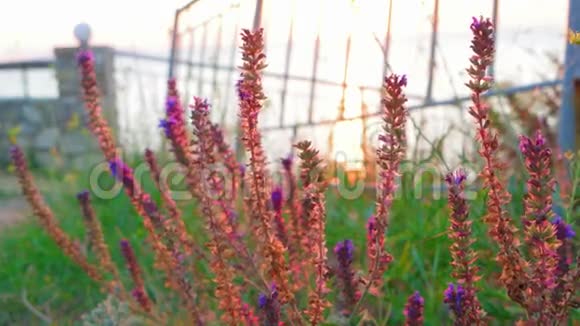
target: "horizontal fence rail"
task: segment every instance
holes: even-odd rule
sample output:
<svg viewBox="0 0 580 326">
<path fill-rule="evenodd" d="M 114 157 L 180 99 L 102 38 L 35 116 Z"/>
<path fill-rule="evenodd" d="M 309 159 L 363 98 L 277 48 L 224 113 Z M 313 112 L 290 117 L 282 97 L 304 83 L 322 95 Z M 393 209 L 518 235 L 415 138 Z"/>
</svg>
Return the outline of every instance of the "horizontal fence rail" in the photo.
<svg viewBox="0 0 580 326">
<path fill-rule="evenodd" d="M 239 71 L 239 68 L 234 66 L 216 65 L 209 63 L 189 61 L 181 59 L 176 59 L 175 64 L 184 66 L 185 67 L 191 67 L 209 69 L 226 72 L 234 72 Z M 168 58 L 162 56 L 129 52 L 131 51 L 116 50 L 115 53 L 118 57 L 142 60 L 161 63 L 168 63 Z M 315 79 L 314 82 L 320 85 L 341 87 L 346 88 L 354 86 L 363 90 L 380 91 L 380 87 L 373 85 L 366 85 L 343 83 L 331 80 L 319 79 Z M 312 77 L 304 76 L 286 76 L 282 73 L 266 71 L 263 74 L 264 77 L 268 77 L 280 79 L 288 78 L 292 80 L 308 82 L 312 81 Z M 419 95 L 409 94 L 407 97 L 414 100 L 422 100 L 425 98 Z"/>
<path fill-rule="evenodd" d="M 559 86 L 562 82 L 562 80 L 553 80 L 526 85 L 501 89 L 494 89 L 487 92 L 482 95 L 485 98 L 501 96 L 507 96 L 532 91 L 541 88 Z M 369 114 L 346 118 L 338 119 L 321 120 L 314 123 L 301 123 L 285 126 L 265 127 L 260 130 L 267 131 L 285 129 L 289 129 L 321 125 L 334 124 L 338 122 L 345 121 L 363 120 L 367 118 L 377 117 L 380 116 L 381 112 L 374 112 Z M 463 97 L 455 98 L 439 101 L 435 101 L 417 104 L 408 106 L 408 110 L 412 111 L 441 106 L 454 106 L 459 105 L 464 102 L 471 101 L 471 96 L 465 96 Z"/>
<path fill-rule="evenodd" d="M 55 61 L 48 59 L 43 60 L 38 60 L 22 61 L 6 62 L 0 63 L 0 70 L 15 69 L 19 70 L 30 69 L 34 69 L 51 68 Z"/>
<path fill-rule="evenodd" d="M 12 98 L 49 97 L 56 96 L 56 82 L 54 79 L 54 60 L 50 59 L 38 59 L 34 60 L 18 61 L 4 62 L 0 62 L 0 82 L 3 86 L 0 92 L 0 99 L 5 98 Z M 38 73 L 44 73 L 44 78 L 39 78 Z M 33 88 L 31 82 L 35 84 Z"/>
</svg>

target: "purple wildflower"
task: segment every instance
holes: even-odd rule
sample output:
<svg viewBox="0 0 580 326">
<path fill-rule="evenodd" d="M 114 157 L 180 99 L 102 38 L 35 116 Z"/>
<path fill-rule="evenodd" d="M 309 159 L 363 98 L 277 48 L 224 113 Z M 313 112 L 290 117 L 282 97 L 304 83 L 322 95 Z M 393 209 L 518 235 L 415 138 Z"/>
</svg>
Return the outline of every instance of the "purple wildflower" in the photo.
<svg viewBox="0 0 580 326">
<path fill-rule="evenodd" d="M 84 199 L 88 199 L 89 195 L 89 191 L 88 190 L 84 190 L 80 192 L 77 195 L 77 199 L 81 200 Z"/>
<path fill-rule="evenodd" d="M 376 220 L 374 215 L 373 215 L 368 219 L 367 224 L 367 230 L 369 233 L 375 230 L 376 230 Z"/>
<path fill-rule="evenodd" d="M 465 171 L 463 169 L 459 169 L 448 175 L 449 176 L 445 179 L 449 178 L 449 182 L 450 180 L 453 184 L 458 185 L 462 184 L 467 178 Z"/>
<path fill-rule="evenodd" d="M 130 168 L 125 165 L 121 160 L 114 160 L 109 162 L 109 167 L 112 175 L 117 179 L 121 181 L 122 181 L 124 176 L 128 171 L 130 174 Z"/>
<path fill-rule="evenodd" d="M 131 293 L 136 300 L 146 311 L 150 311 L 151 307 L 151 304 L 148 297 L 144 287 L 144 283 L 138 263 L 134 252 L 130 244 L 125 238 L 120 241 L 121 251 L 124 258 L 132 279 L 134 283 L 134 289 Z"/>
<path fill-rule="evenodd" d="M 576 235 L 575 231 L 573 230 L 572 225 L 568 224 L 563 220 L 561 216 L 557 215 L 556 216 L 552 221 L 552 223 L 556 228 L 556 234 L 557 238 L 561 241 L 574 238 Z"/>
<path fill-rule="evenodd" d="M 10 152 L 11 157 L 13 157 L 18 154 L 20 150 L 18 146 L 14 145 L 11 145 L 10 148 L 9 152 Z"/>
<path fill-rule="evenodd" d="M 131 293 L 132 296 L 135 300 L 140 301 L 140 299 L 143 295 L 143 293 L 140 289 L 136 288 L 132 290 Z"/>
<path fill-rule="evenodd" d="M 238 94 L 238 98 L 242 101 L 249 99 L 251 96 L 251 94 L 244 90 L 242 86 L 243 80 L 244 79 L 239 79 L 236 83 L 236 89 Z"/>
<path fill-rule="evenodd" d="M 120 245 L 123 252 L 124 253 L 129 250 L 133 250 L 131 249 L 130 248 L 130 244 L 128 240 L 124 239 L 123 238 L 120 242 Z"/>
<path fill-rule="evenodd" d="M 486 19 L 481 16 L 479 18 L 475 17 L 472 17 L 472 22 L 470 26 L 470 29 L 474 32 L 476 32 L 480 30 L 482 25 L 484 24 L 488 25 L 491 24 L 489 20 L 490 19 Z"/>
<path fill-rule="evenodd" d="M 268 299 L 266 295 L 262 293 L 261 292 L 258 298 L 258 304 L 259 308 L 263 309 L 266 305 L 268 301 Z"/>
<path fill-rule="evenodd" d="M 560 277 L 566 274 L 569 270 L 570 266 L 573 262 L 573 258 L 574 254 L 573 245 L 571 239 L 575 237 L 576 235 L 571 225 L 566 223 L 561 216 L 557 215 L 551 222 L 554 226 L 556 230 L 556 235 L 557 239 L 561 241 L 561 246 L 557 250 L 558 258 L 558 262 L 556 271 L 556 275 Z"/>
<path fill-rule="evenodd" d="M 334 249 L 338 263 L 336 270 L 337 281 L 338 280 L 341 291 L 341 299 L 342 311 L 344 315 L 349 315 L 352 309 L 360 297 L 360 293 L 357 289 L 357 284 L 352 266 L 354 250 L 354 246 L 352 241 L 348 239 L 337 243 Z"/>
<path fill-rule="evenodd" d="M 238 98 L 242 98 L 241 90 L 241 86 L 243 79 L 238 79 L 236 82 L 235 86 L 236 90 L 238 93 Z"/>
<path fill-rule="evenodd" d="M 404 314 L 406 318 L 406 325 L 423 325 L 423 318 L 424 300 L 418 291 L 417 291 L 407 299 L 407 303 L 404 310 Z"/>
<path fill-rule="evenodd" d="M 130 196 L 133 196 L 135 192 L 135 182 L 132 169 L 125 164 L 121 159 L 117 159 L 109 162 L 109 166 L 112 176 L 119 181 L 121 181 L 128 191 Z"/>
<path fill-rule="evenodd" d="M 205 99 L 201 99 L 197 100 L 196 98 L 196 103 L 197 104 L 189 106 L 193 109 L 196 110 L 203 112 L 207 112 L 210 110 L 211 106 L 207 99 L 203 98 Z"/>
<path fill-rule="evenodd" d="M 349 265 L 352 261 L 353 257 L 354 247 L 352 240 L 347 239 L 341 242 L 338 242 L 334 249 L 335 254 L 336 254 L 340 264 L 345 263 L 344 265 Z"/>
<path fill-rule="evenodd" d="M 117 161 L 110 161 L 109 164 L 109 168 L 113 177 L 116 178 L 118 178 L 119 166 Z"/>
<path fill-rule="evenodd" d="M 271 195 L 271 200 L 272 206 L 275 212 L 280 213 L 282 209 L 283 194 L 282 189 L 280 186 L 276 186 L 272 192 Z"/>
<path fill-rule="evenodd" d="M 168 96 L 167 100 L 166 101 L 166 114 L 169 116 L 174 112 L 177 107 L 178 101 L 176 97 L 174 96 Z"/>
<path fill-rule="evenodd" d="M 457 318 L 461 318 L 463 311 L 463 301 L 465 295 L 465 291 L 461 285 L 457 285 L 457 287 L 451 282 L 448 287 L 444 293 L 444 301 L 454 313 Z"/>
<path fill-rule="evenodd" d="M 228 209 L 227 214 L 228 220 L 230 224 L 234 224 L 237 223 L 238 219 L 239 216 L 237 212 L 232 209 Z"/>
<path fill-rule="evenodd" d="M 278 300 L 278 292 L 275 284 L 273 284 L 269 295 L 264 294 L 260 294 L 258 298 L 258 303 L 259 307 L 262 311 L 262 324 L 270 326 L 278 326 L 280 321 L 280 304 Z"/>
<path fill-rule="evenodd" d="M 473 30 L 477 30 L 479 28 L 480 24 L 481 24 L 479 19 L 477 17 L 473 16 L 472 19 L 472 23 L 470 27 Z"/>
<path fill-rule="evenodd" d="M 519 141 L 519 148 L 522 153 L 533 152 L 539 152 L 543 150 L 543 148 L 546 144 L 546 140 L 542 133 L 538 131 L 535 138 L 529 138 L 524 136 L 520 136 Z"/>
<path fill-rule="evenodd" d="M 170 119 L 161 119 L 159 123 L 158 127 L 163 129 L 166 136 L 166 137 L 170 137 L 171 133 L 171 125 L 172 123 Z"/>
<path fill-rule="evenodd" d="M 160 218 L 156 204 L 151 200 L 149 196 L 145 194 L 146 195 L 143 195 L 142 201 L 143 207 L 148 216 L 155 220 L 160 219 Z"/>
<path fill-rule="evenodd" d="M 402 86 L 407 86 L 407 79 L 406 74 L 405 76 L 404 74 L 400 76 L 399 82 L 399 86 L 404 87 Z"/>
<path fill-rule="evenodd" d="M 292 169 L 293 159 L 291 154 L 290 153 L 287 157 L 283 158 L 281 158 L 281 163 L 284 169 L 284 170 L 289 171 Z"/>
<path fill-rule="evenodd" d="M 274 189 L 271 194 L 271 199 L 272 207 L 275 213 L 274 220 L 276 228 L 278 238 L 284 245 L 288 245 L 288 237 L 284 219 L 282 215 L 283 192 L 281 187 L 277 185 Z"/>
<path fill-rule="evenodd" d="M 139 303 L 144 310 L 148 312 L 151 311 L 151 304 L 148 297 L 145 292 L 144 289 L 138 288 L 134 288 L 131 292 L 132 297 Z"/>
<path fill-rule="evenodd" d="M 166 118 L 160 121 L 159 126 L 160 127 L 165 129 L 167 135 L 170 135 L 174 126 L 178 126 L 180 123 L 183 124 L 183 110 L 179 104 L 178 99 L 174 96 L 168 96 L 166 103 Z"/>
<path fill-rule="evenodd" d="M 94 61 L 94 55 L 92 51 L 91 50 L 83 49 L 78 52 L 76 58 L 79 65 L 90 61 Z"/>
<path fill-rule="evenodd" d="M 112 176 L 121 181 L 122 181 L 124 172 L 126 172 L 127 168 L 124 163 L 120 160 L 114 160 L 109 162 L 109 166 Z"/>
<path fill-rule="evenodd" d="M 369 219 L 367 223 L 367 257 L 369 262 L 373 262 L 368 266 L 374 269 L 373 273 L 379 274 L 385 271 L 387 264 L 389 264 L 392 258 L 389 254 L 384 251 L 385 239 L 384 233 L 380 231 L 380 226 L 374 214 Z M 380 270 L 380 273 L 376 272 Z"/>
<path fill-rule="evenodd" d="M 180 101 L 174 80 L 169 80 L 168 93 L 165 105 L 166 105 L 166 113 L 164 119 L 160 121 L 159 126 L 160 128 L 164 129 L 165 134 L 171 144 L 176 159 L 182 164 L 186 166 L 189 164 L 189 159 L 187 153 L 191 142 L 186 127 L 185 114 Z"/>
</svg>

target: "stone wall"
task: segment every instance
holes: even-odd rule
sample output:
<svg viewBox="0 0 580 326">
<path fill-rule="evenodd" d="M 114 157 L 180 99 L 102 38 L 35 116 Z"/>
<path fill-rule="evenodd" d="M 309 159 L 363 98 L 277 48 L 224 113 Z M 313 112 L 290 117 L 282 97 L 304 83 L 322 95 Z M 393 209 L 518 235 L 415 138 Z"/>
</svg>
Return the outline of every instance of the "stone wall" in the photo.
<svg viewBox="0 0 580 326">
<path fill-rule="evenodd" d="M 9 165 L 9 158 L 8 153 L 11 145 L 10 140 L 15 140 L 26 152 L 31 165 L 36 168 L 61 169 L 81 169 L 88 164 L 93 164 L 99 161 L 96 144 L 84 126 L 83 113 L 75 109 L 69 110 L 57 99 L 33 100 L 0 100 L 0 134 L 8 136 L 0 138 L 0 154 L 0 164 L 3 168 Z"/>
<path fill-rule="evenodd" d="M 36 168 L 49 169 L 85 170 L 102 161 L 98 146 L 86 127 L 86 116 L 81 94 L 79 77 L 75 60 L 76 48 L 57 48 L 55 52 L 55 73 L 59 87 L 59 98 L 53 99 L 0 99 L 0 154 L 0 167 L 4 168 L 9 165 L 9 154 L 10 142 L 15 140 L 26 152 L 32 166 Z M 104 47 L 98 47 L 93 49 L 95 56 L 97 78 L 102 92 L 102 98 L 103 110 L 114 131 L 118 130 L 115 91 L 113 76 L 114 51 L 110 48 Z"/>
</svg>

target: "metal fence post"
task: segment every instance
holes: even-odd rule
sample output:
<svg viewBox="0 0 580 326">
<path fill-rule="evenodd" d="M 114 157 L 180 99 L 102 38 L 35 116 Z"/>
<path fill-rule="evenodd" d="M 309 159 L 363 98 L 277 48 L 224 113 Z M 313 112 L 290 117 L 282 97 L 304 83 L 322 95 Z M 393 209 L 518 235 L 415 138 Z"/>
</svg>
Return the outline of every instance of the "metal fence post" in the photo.
<svg viewBox="0 0 580 326">
<path fill-rule="evenodd" d="M 428 81 L 425 99 L 425 102 L 428 103 L 432 101 L 432 93 L 434 76 L 435 68 L 435 55 L 437 42 L 438 30 L 439 0 L 435 0 L 433 15 L 432 20 L 432 30 L 430 50 L 429 68 L 428 75 Z"/>
<path fill-rule="evenodd" d="M 559 116 L 559 121 L 558 140 L 561 151 L 574 151 L 577 147 L 580 140 L 580 134 L 576 128 L 577 119 L 580 119 L 580 46 L 572 44 L 568 42 L 566 47 L 565 60 L 565 71 L 563 83 L 562 101 Z M 573 31 L 580 31 L 580 0 L 569 0 L 569 29 Z"/>
<path fill-rule="evenodd" d="M 205 63 L 206 57 L 207 38 L 208 30 L 210 22 L 206 21 L 202 26 L 203 30 L 202 39 L 200 49 L 200 63 Z M 204 79 L 204 72 L 206 67 L 200 64 L 199 68 L 198 73 L 197 96 L 202 96 Z"/>
<path fill-rule="evenodd" d="M 30 95 L 30 91 L 28 73 L 28 69 L 25 67 L 23 67 L 21 71 L 22 84 L 23 92 L 23 96 L 25 99 L 29 99 Z"/>
<path fill-rule="evenodd" d="M 223 15 L 219 15 L 218 18 L 218 29 L 216 39 L 217 44 L 215 45 L 214 54 L 213 70 L 212 83 L 212 88 L 211 97 L 214 102 L 218 101 L 217 97 L 218 93 L 218 69 L 221 49 L 222 41 L 223 23 L 222 25 Z"/>
<path fill-rule="evenodd" d="M 284 71 L 283 83 L 281 95 L 281 102 L 279 123 L 280 127 L 284 125 L 284 121 L 286 105 L 287 94 L 289 78 L 291 58 L 292 54 L 293 35 L 294 23 L 294 9 L 290 14 L 290 21 L 289 32 L 287 37 L 286 52 Z"/>
<path fill-rule="evenodd" d="M 222 115 L 220 119 L 222 126 L 225 126 L 226 122 L 227 112 L 228 107 L 230 104 L 230 95 L 232 87 L 235 83 L 233 79 L 236 71 L 235 67 L 235 63 L 237 51 L 238 38 L 239 30 L 239 13 L 238 18 L 235 25 L 234 30 L 234 34 L 233 39 L 231 43 L 230 49 L 229 65 L 230 69 L 228 74 L 226 87 L 222 109 Z M 236 99 L 235 103 L 237 103 L 237 95 L 235 98 Z"/>
<path fill-rule="evenodd" d="M 383 74 L 381 77 L 381 82 L 382 84 L 382 79 L 386 76 L 389 69 L 389 53 L 391 45 L 391 36 L 392 30 L 391 32 L 392 24 L 391 25 L 392 17 L 392 13 L 393 7 L 392 9 L 393 1 L 395 0 L 389 0 L 388 13 L 388 18 L 387 28 L 385 36 L 385 46 L 383 50 L 384 63 L 383 64 Z"/>
<path fill-rule="evenodd" d="M 182 12 L 187 10 L 201 0 L 191 0 L 182 7 L 175 11 L 173 28 L 172 33 L 171 47 L 170 52 L 170 56 L 168 64 L 169 65 L 168 72 L 168 79 L 172 79 L 175 75 L 175 64 L 177 60 L 178 44 L 179 31 L 178 33 L 179 25 L 179 17 Z"/>
<path fill-rule="evenodd" d="M 497 51 L 498 31 L 499 0 L 493 0 L 492 19 L 494 31 L 493 36 L 494 34 L 494 47 L 495 51 Z M 490 77 L 495 78 L 496 62 L 495 57 L 496 59 L 497 55 L 494 55 L 493 61 L 490 66 L 489 69 L 489 73 Z"/>
<path fill-rule="evenodd" d="M 189 47 L 186 60 L 188 64 L 187 65 L 186 76 L 184 85 L 185 91 L 185 95 L 182 99 L 183 105 L 185 108 L 190 98 L 191 81 L 193 77 L 193 63 L 192 65 L 193 60 L 195 45 L 195 30 L 191 27 L 188 32 L 189 32 Z"/>
<path fill-rule="evenodd" d="M 263 0 L 257 0 L 256 3 L 254 18 L 253 25 L 253 29 L 256 30 L 261 26 L 263 6 Z"/>
<path fill-rule="evenodd" d="M 314 48 L 313 63 L 310 82 L 309 100 L 308 111 L 308 122 L 311 123 L 313 122 L 314 104 L 317 81 L 318 65 L 320 53 L 320 45 L 321 41 L 320 36 L 320 26 L 318 26 L 315 42 Z"/>
<path fill-rule="evenodd" d="M 172 79 L 174 76 L 175 64 L 177 53 L 177 46 L 178 48 L 177 41 L 178 36 L 179 20 L 180 11 L 179 9 L 175 11 L 174 22 L 172 33 L 172 41 L 171 45 L 169 62 L 168 75 L 168 80 Z"/>
</svg>

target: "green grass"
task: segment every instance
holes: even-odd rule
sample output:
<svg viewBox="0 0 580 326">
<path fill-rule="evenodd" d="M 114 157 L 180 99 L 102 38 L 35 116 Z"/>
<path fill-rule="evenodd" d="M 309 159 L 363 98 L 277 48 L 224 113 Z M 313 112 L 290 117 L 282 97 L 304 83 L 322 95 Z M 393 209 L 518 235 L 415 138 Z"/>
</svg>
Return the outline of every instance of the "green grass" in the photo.
<svg viewBox="0 0 580 326">
<path fill-rule="evenodd" d="M 90 310 L 107 297 L 100 288 L 63 254 L 33 218 L 26 222 L 0 231 L 0 324 L 38 324 L 42 322 L 23 304 L 22 293 L 31 304 L 59 324 L 72 324 L 84 313 Z M 375 316 L 379 316 L 378 324 L 398 325 L 402 323 L 402 311 L 407 297 L 417 289 L 425 298 L 426 325 L 450 324 L 449 314 L 442 302 L 442 293 L 452 280 L 448 247 L 450 243 L 447 237 L 448 217 L 445 194 L 438 199 L 429 193 L 418 199 L 408 181 L 402 184 L 400 195 L 394 202 L 388 234 L 388 246 L 395 259 L 386 275 L 388 293 L 368 306 Z M 174 299 L 163 296 L 161 274 L 151 269 L 152 260 L 145 243 L 146 234 L 139 219 L 124 194 L 110 200 L 93 199 L 94 206 L 102 222 L 106 239 L 118 265 L 123 266 L 118 250 L 118 241 L 122 238 L 130 239 L 144 268 L 149 289 L 159 301 L 166 300 L 169 307 Z M 488 241 L 480 219 L 484 211 L 484 195 L 479 193 L 476 200 L 470 202 L 476 240 L 475 246 L 481 256 L 478 263 L 485 278 L 481 283 L 479 297 L 485 310 L 497 320 L 497 325 L 511 324 L 524 313 L 507 298 L 505 291 L 495 285 L 499 269 L 493 261 L 495 247 Z M 341 199 L 335 188 L 327 193 L 327 240 L 329 249 L 342 239 L 354 239 L 359 267 L 365 258 L 365 222 L 374 209 L 373 194 L 366 194 L 354 200 Z M 86 237 L 75 194 L 85 187 L 82 182 L 66 184 L 56 177 L 51 182 L 45 197 L 65 231 L 82 242 Z M 515 218 L 521 215 L 522 182 L 514 182 L 511 186 L 513 201 L 510 211 Z M 192 235 L 201 236 L 201 220 L 190 215 L 194 208 L 190 205 L 184 207 L 184 215 Z M 254 293 L 246 293 L 250 301 L 255 300 Z M 124 279 L 128 280 L 126 272 L 122 267 Z"/>
<path fill-rule="evenodd" d="M 56 320 L 72 320 L 91 308 L 103 299 L 104 295 L 96 284 L 86 276 L 82 270 L 65 257 L 53 241 L 42 229 L 34 217 L 25 222 L 1 231 L 0 242 L 0 290 L 3 309 L 0 312 L 0 324 L 15 321 L 38 321 L 22 303 L 22 292 L 26 292 L 28 300 L 34 305 L 51 312 L 50 316 Z M 144 243 L 145 233 L 139 218 L 133 210 L 126 196 L 121 195 L 111 200 L 92 199 L 101 220 L 106 239 L 110 246 L 115 261 L 121 265 L 121 258 L 117 249 L 119 240 L 124 237 L 130 239 L 135 245 L 137 253 L 144 263 L 151 260 L 145 253 L 140 251 L 145 247 L 137 245 Z M 45 198 L 59 220 L 63 229 L 74 238 L 83 242 L 86 237 L 81 215 L 75 196 L 83 187 L 76 187 L 53 180 L 50 187 L 51 191 L 44 193 Z"/>
</svg>

